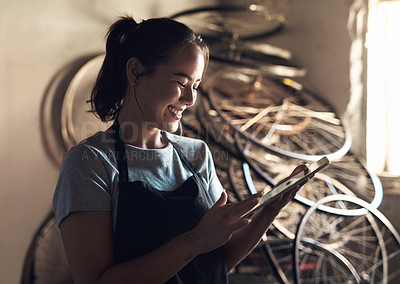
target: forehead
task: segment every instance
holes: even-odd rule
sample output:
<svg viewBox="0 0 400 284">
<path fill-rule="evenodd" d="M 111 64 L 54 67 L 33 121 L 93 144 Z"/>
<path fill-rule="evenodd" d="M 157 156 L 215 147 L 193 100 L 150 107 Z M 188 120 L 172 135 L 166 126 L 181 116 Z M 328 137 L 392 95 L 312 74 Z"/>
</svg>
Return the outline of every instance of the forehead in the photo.
<svg viewBox="0 0 400 284">
<path fill-rule="evenodd" d="M 187 72 L 191 73 L 198 72 L 202 73 L 204 69 L 205 63 L 205 57 L 202 51 L 198 46 L 194 45 L 188 45 L 183 48 L 177 48 L 173 50 L 167 61 L 159 67 L 164 67 L 164 69 L 168 69 L 171 72 Z"/>
</svg>

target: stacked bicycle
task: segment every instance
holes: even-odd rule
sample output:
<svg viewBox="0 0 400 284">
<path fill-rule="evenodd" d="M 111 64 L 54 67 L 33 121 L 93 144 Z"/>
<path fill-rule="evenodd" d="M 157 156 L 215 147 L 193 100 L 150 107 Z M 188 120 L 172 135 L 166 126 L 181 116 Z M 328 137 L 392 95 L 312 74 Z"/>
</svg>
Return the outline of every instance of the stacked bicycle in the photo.
<svg viewBox="0 0 400 284">
<path fill-rule="evenodd" d="M 217 172 L 224 186 L 229 189 L 229 197 L 232 202 L 259 191 L 269 191 L 296 166 L 303 163 L 310 163 L 326 156 L 332 161 L 331 165 L 303 187 L 292 202 L 283 210 L 257 249 L 242 262 L 231 276 L 231 283 L 269 283 L 273 282 L 288 283 L 389 283 L 399 276 L 398 267 L 400 259 L 400 237 L 389 221 L 377 210 L 383 198 L 382 186 L 378 177 L 367 170 L 362 161 L 350 152 L 351 135 L 333 108 L 319 96 L 295 80 L 306 75 L 305 69 L 292 63 L 290 51 L 268 44 L 268 38 L 281 31 L 285 25 L 285 16 L 260 5 L 209 7 L 185 11 L 172 17 L 187 24 L 211 43 L 211 61 L 207 76 L 202 84 L 201 96 L 192 113 L 184 119 L 185 134 L 205 138 L 216 158 Z"/>
</svg>

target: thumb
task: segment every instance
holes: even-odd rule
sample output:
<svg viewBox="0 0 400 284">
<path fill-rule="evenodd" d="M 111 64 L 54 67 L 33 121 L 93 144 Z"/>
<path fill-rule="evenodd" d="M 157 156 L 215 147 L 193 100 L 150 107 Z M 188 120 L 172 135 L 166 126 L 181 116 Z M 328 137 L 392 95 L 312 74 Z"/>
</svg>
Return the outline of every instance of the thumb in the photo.
<svg viewBox="0 0 400 284">
<path fill-rule="evenodd" d="M 215 206 L 222 206 L 226 204 L 227 200 L 227 195 L 225 191 L 226 190 L 224 190 L 221 195 L 219 199 L 218 199 L 214 205 Z"/>
<path fill-rule="evenodd" d="M 309 170 L 307 166 L 308 165 L 302 164 L 304 165 L 300 165 L 296 167 L 290 175 L 289 177 L 290 177 L 294 176 L 302 171 L 304 171 L 304 174 L 307 174 Z"/>
</svg>

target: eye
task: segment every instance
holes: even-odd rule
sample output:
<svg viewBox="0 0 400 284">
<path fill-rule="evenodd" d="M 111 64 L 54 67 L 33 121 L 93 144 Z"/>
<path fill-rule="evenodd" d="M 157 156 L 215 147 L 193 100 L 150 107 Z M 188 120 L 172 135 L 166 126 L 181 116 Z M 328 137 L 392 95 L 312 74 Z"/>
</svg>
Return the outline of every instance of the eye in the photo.
<svg viewBox="0 0 400 284">
<path fill-rule="evenodd" d="M 177 81 L 177 82 L 180 86 L 184 88 L 185 86 L 186 88 L 186 84 L 180 83 L 182 82 Z"/>
<path fill-rule="evenodd" d="M 186 84 L 184 84 L 178 81 L 176 81 L 180 87 L 184 88 L 188 85 Z M 197 87 L 193 87 L 194 92 L 195 91 L 198 91 L 199 86 L 195 86 Z"/>
</svg>

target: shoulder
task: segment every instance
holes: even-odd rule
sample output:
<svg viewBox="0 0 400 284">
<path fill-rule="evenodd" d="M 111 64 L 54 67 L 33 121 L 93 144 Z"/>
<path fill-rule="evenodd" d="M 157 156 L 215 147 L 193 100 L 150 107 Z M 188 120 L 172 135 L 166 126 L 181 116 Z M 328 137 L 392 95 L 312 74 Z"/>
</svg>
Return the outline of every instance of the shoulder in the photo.
<svg viewBox="0 0 400 284">
<path fill-rule="evenodd" d="M 208 179 L 213 170 L 214 166 L 213 158 L 206 142 L 200 139 L 192 138 L 183 136 L 175 135 L 168 133 L 167 137 L 168 137 L 173 144 L 182 151 L 182 152 L 194 166 L 197 170 L 203 174 L 203 177 L 208 177 L 205 179 Z"/>
<path fill-rule="evenodd" d="M 207 148 L 207 144 L 202 140 L 201 139 L 184 136 L 168 133 L 166 133 L 166 135 L 170 141 L 180 146 L 191 149 L 195 149 L 197 150 Z"/>
<path fill-rule="evenodd" d="M 114 143 L 112 139 L 109 135 L 104 132 L 98 132 L 92 136 L 87 138 L 83 140 L 79 143 L 71 148 L 64 154 L 63 161 L 63 166 L 68 165 L 74 167 L 88 166 L 92 165 L 101 164 L 115 164 L 115 152 Z"/>
<path fill-rule="evenodd" d="M 174 134 L 168 133 L 167 136 L 170 141 L 181 150 L 182 150 L 185 155 L 187 155 L 190 160 L 198 158 L 202 158 L 204 159 L 208 158 L 209 153 L 209 149 L 207 145 L 203 140 L 189 137 L 176 135 Z"/>
</svg>

